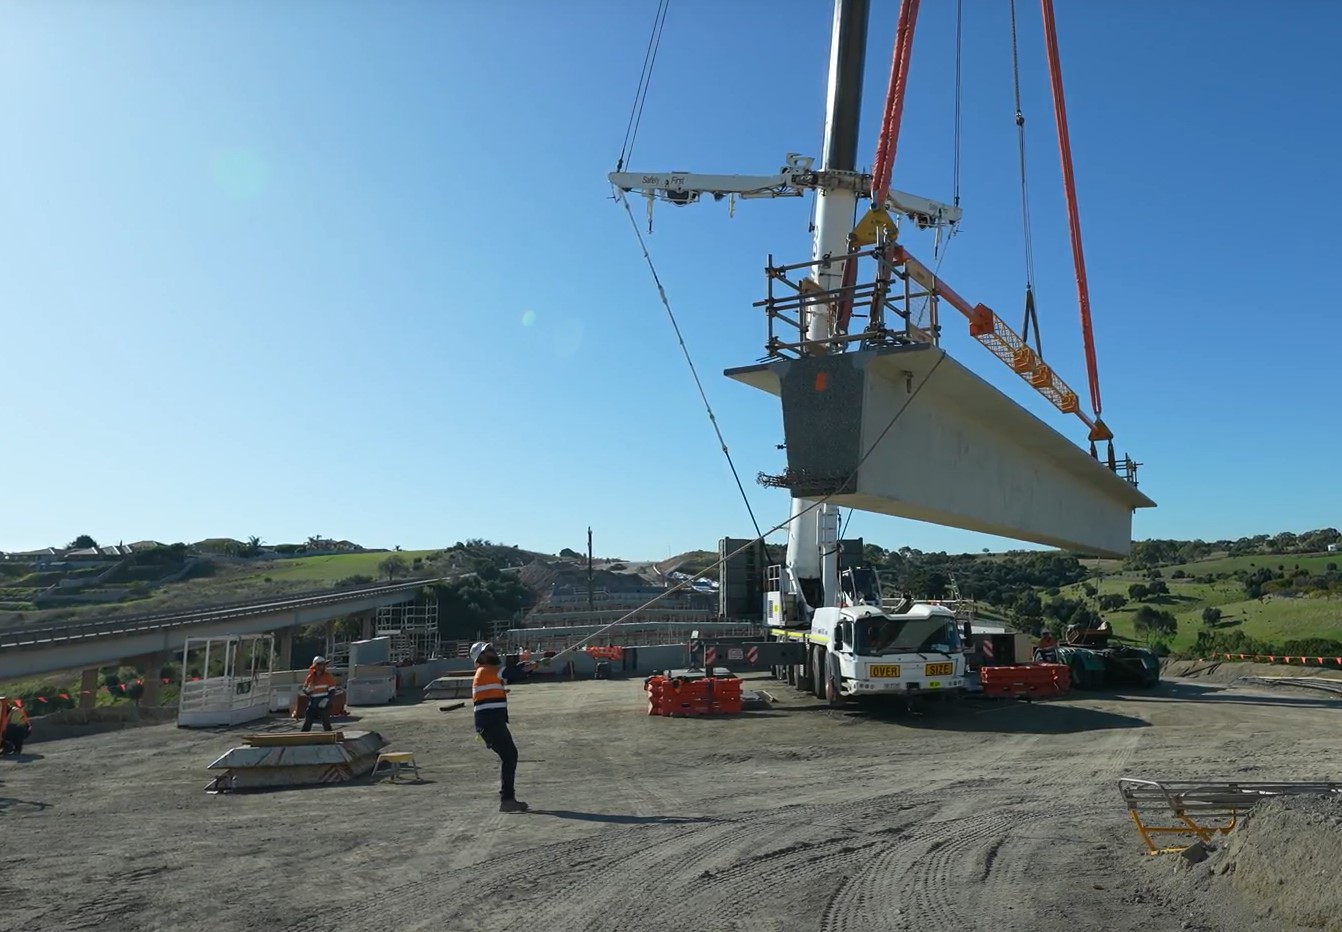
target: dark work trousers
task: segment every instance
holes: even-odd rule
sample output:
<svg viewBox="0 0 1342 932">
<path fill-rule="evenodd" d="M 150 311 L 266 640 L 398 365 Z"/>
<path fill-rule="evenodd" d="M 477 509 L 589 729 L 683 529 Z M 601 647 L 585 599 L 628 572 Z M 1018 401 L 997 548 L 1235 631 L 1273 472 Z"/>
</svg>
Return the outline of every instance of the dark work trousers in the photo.
<svg viewBox="0 0 1342 932">
<path fill-rule="evenodd" d="M 321 719 L 324 730 L 328 732 L 332 731 L 330 710 L 331 704 L 329 699 L 322 707 L 318 709 L 318 703 L 311 701 L 307 704 L 304 723 L 301 730 L 308 733 L 317 719 Z"/>
<path fill-rule="evenodd" d="M 482 713 L 477 717 L 476 728 L 488 748 L 496 753 L 501 761 L 501 781 L 500 796 L 501 800 L 515 800 L 515 777 L 519 753 L 509 729 L 505 710 L 488 710 L 492 713 L 497 711 L 503 714 L 488 714 Z"/>
<path fill-rule="evenodd" d="M 17 755 L 22 753 L 22 747 L 32 730 L 31 725 L 27 724 L 20 725 L 11 723 L 7 727 L 1 739 L 3 743 L 3 750 Z"/>
</svg>

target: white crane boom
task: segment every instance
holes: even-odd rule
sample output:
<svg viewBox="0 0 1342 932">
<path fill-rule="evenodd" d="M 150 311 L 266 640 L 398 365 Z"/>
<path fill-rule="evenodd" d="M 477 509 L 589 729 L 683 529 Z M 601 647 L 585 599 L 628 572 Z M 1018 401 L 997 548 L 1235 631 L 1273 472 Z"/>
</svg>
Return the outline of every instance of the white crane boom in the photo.
<svg viewBox="0 0 1342 932">
<path fill-rule="evenodd" d="M 869 194 L 872 184 L 872 175 L 852 172 L 813 170 L 813 158 L 788 153 L 786 165 L 773 175 L 721 175 L 684 172 L 613 172 L 608 175 L 610 183 L 623 192 L 637 191 L 649 199 L 649 211 L 654 200 L 661 199 L 679 205 L 697 202 L 702 195 L 711 195 L 716 201 L 725 197 L 756 198 L 800 197 L 809 189 L 846 190 L 860 195 Z M 892 189 L 884 208 L 889 212 L 907 217 L 921 228 L 940 228 L 954 225 L 962 218 L 961 208 Z"/>
</svg>

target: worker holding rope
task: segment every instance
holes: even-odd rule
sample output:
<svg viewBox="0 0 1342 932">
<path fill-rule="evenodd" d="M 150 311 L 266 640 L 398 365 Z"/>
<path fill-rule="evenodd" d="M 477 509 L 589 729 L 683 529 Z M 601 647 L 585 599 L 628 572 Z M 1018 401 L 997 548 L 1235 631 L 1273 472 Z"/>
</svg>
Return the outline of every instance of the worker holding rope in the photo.
<svg viewBox="0 0 1342 932">
<path fill-rule="evenodd" d="M 517 800 L 515 790 L 515 775 L 519 754 L 508 725 L 507 693 L 503 677 L 503 660 L 491 643 L 477 642 L 471 646 L 469 654 L 476 667 L 473 682 L 474 721 L 476 731 L 488 748 L 496 753 L 501 760 L 500 812 L 525 812 L 529 808 L 527 803 Z M 531 663 L 523 663 L 518 668 L 525 670 L 531 667 Z"/>
</svg>

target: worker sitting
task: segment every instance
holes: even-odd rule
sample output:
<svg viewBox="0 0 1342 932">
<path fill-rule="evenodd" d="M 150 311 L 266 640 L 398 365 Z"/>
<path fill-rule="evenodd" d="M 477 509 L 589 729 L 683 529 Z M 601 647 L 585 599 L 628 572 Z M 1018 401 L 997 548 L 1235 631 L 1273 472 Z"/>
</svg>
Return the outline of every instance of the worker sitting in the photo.
<svg viewBox="0 0 1342 932">
<path fill-rule="evenodd" d="M 331 703 L 337 684 L 333 675 L 328 672 L 326 658 L 316 655 L 302 687 L 302 693 L 308 697 L 308 702 L 302 732 L 309 732 L 317 718 L 321 718 L 324 731 L 331 732 Z"/>
<path fill-rule="evenodd" d="M 8 702 L 8 712 L 7 719 L 0 737 L 0 753 L 21 754 L 24 743 L 32 733 L 32 727 L 25 709 L 18 700 L 10 700 L 0 699 L 0 702 Z"/>
<path fill-rule="evenodd" d="M 1049 663 L 1057 663 L 1057 650 L 1058 643 L 1051 632 L 1045 629 L 1034 651 L 1035 661 Z"/>
</svg>

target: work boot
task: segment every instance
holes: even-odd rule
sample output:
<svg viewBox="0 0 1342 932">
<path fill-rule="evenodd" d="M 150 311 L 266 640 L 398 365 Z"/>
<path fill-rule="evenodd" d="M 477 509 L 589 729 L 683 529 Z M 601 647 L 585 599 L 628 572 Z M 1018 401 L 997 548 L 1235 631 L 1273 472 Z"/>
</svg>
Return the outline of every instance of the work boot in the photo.
<svg viewBox="0 0 1342 932">
<path fill-rule="evenodd" d="M 505 799 L 500 801 L 499 811 L 505 813 L 526 812 L 529 808 L 528 803 L 514 799 Z"/>
</svg>

